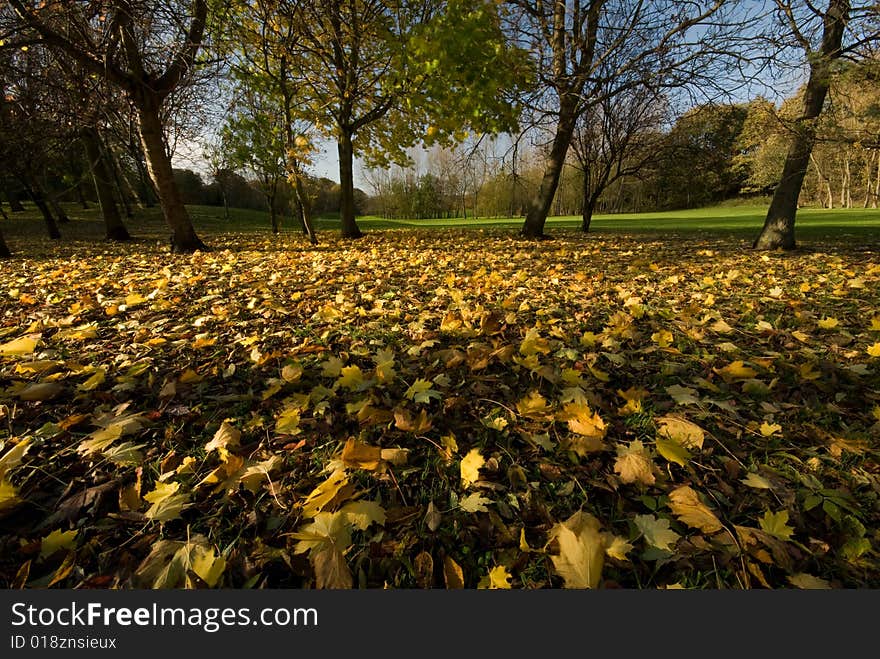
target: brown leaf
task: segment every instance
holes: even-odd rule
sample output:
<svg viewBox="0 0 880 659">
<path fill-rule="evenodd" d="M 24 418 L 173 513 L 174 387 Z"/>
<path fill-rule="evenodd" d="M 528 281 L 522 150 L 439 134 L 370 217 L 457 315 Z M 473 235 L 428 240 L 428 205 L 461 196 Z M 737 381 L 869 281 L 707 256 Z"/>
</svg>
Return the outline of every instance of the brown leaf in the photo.
<svg viewBox="0 0 880 659">
<path fill-rule="evenodd" d="M 722 528 L 721 522 L 715 515 L 700 499 L 696 491 L 687 486 L 682 486 L 670 492 L 669 497 L 669 507 L 679 520 L 706 533 L 714 533 Z"/>
<path fill-rule="evenodd" d="M 311 552 L 310 557 L 316 574 L 316 587 L 320 589 L 351 589 L 353 585 L 353 578 L 343 555 L 333 544 L 328 544 L 319 550 Z"/>
<path fill-rule="evenodd" d="M 444 576 L 445 584 L 447 589 L 462 589 L 465 587 L 462 569 L 452 558 L 447 555 L 444 558 Z"/>
<path fill-rule="evenodd" d="M 349 438 L 344 446 L 341 457 L 342 461 L 347 467 L 363 469 L 370 471 L 374 471 L 378 469 L 381 461 L 381 449 L 359 441 L 354 438 Z"/>
<path fill-rule="evenodd" d="M 419 588 L 428 589 L 432 587 L 433 583 L 433 575 L 434 563 L 431 554 L 425 551 L 421 551 L 415 558 L 413 562 L 413 567 L 415 574 L 415 579 Z"/>
</svg>

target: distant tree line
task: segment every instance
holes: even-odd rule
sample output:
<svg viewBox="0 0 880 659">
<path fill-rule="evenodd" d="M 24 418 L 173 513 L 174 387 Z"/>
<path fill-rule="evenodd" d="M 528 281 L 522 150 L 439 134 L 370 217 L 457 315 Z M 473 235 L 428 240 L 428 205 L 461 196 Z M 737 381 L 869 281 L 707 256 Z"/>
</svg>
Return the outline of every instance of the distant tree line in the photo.
<svg viewBox="0 0 880 659">
<path fill-rule="evenodd" d="M 237 172 L 228 170 L 217 171 L 211 177 L 189 169 L 174 169 L 174 176 L 186 204 L 201 205 L 269 211 L 268 202 L 259 180 L 249 179 Z M 306 177 L 313 211 L 316 216 L 338 216 L 340 208 L 340 184 L 325 177 Z M 296 194 L 293 185 L 286 181 L 281 181 L 274 200 L 275 210 L 281 215 L 290 215 Z M 356 187 L 355 200 L 357 212 L 363 215 L 366 205 L 366 193 Z"/>
<path fill-rule="evenodd" d="M 85 2 L 8 0 L 0 5 L 0 193 L 14 213 L 22 196 L 37 205 L 51 239 L 59 239 L 65 218 L 59 199 L 88 200 L 90 186 L 102 210 L 108 240 L 127 240 L 126 220 L 137 206 L 159 205 L 176 253 L 210 249 L 197 234 L 187 211 L 187 201 L 258 206 L 256 188 L 277 232 L 280 214 L 291 213 L 314 244 L 313 214 L 338 211 L 340 235 L 350 240 L 362 236 L 355 217 L 362 212 L 421 218 L 484 215 L 522 216 L 521 235 L 543 239 L 548 215 L 580 213 L 587 232 L 594 212 L 692 207 L 742 194 L 773 194 L 757 248 L 794 248 L 794 218 L 798 204 L 875 205 L 880 191 L 876 90 L 880 15 L 875 0 L 650 1 L 608 0 L 420 0 L 416 2 L 280 0 L 162 0 Z M 178 142 L 205 144 L 210 173 L 201 183 L 171 165 Z M 308 175 L 320 139 L 336 143 L 339 166 L 338 189 Z M 747 86 L 763 80 L 766 88 L 787 77 L 803 84 L 799 93 L 779 104 L 750 94 Z M 369 167 L 370 200 L 353 186 L 356 156 Z M 730 106 L 734 91 L 751 102 Z M 429 150 L 427 159 L 413 158 L 417 149 Z"/>
</svg>

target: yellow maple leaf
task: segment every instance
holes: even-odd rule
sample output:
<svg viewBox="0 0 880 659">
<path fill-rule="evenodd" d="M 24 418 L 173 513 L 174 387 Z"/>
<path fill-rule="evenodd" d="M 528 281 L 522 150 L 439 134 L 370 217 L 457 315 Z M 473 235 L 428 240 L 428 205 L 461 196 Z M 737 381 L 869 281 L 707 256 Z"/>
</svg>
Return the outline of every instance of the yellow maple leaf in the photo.
<svg viewBox="0 0 880 659">
<path fill-rule="evenodd" d="M 607 556 L 618 560 L 625 561 L 629 560 L 626 554 L 633 549 L 633 545 L 624 538 L 620 536 L 613 536 L 605 535 L 603 539 L 605 547 L 605 552 Z"/>
<path fill-rule="evenodd" d="M 485 464 L 485 460 L 481 455 L 478 449 L 474 448 L 469 451 L 465 457 L 461 460 L 460 467 L 460 473 L 463 487 L 467 488 L 479 479 L 479 470 Z"/>
<path fill-rule="evenodd" d="M 191 368 L 188 368 L 179 376 L 178 381 L 183 384 L 193 384 L 201 382 L 203 379 L 203 377 Z"/>
<path fill-rule="evenodd" d="M 635 524 L 648 544 L 664 551 L 671 551 L 673 547 L 681 536 L 671 529 L 669 520 L 664 518 L 658 518 L 653 515 L 637 515 L 633 520 Z"/>
<path fill-rule="evenodd" d="M 74 548 L 78 532 L 75 528 L 71 530 L 65 531 L 56 530 L 41 539 L 40 550 L 40 558 L 45 559 L 60 550 L 69 550 Z"/>
<path fill-rule="evenodd" d="M 523 416 L 534 419 L 545 419 L 550 415 L 551 411 L 546 399 L 537 391 L 531 391 L 523 398 L 517 402 L 517 411 Z"/>
<path fill-rule="evenodd" d="M 604 564 L 605 549 L 599 521 L 590 514 L 579 511 L 562 523 L 556 523 L 549 533 L 550 541 L 557 540 L 560 553 L 549 555 L 557 573 L 563 578 L 565 588 L 581 589 L 595 588 L 599 585 Z"/>
<path fill-rule="evenodd" d="M 352 501 L 340 508 L 339 512 L 345 515 L 347 521 L 353 528 L 364 531 L 373 523 L 383 526 L 386 520 L 386 511 L 377 501 Z"/>
<path fill-rule="evenodd" d="M 226 461 L 231 451 L 239 447 L 239 441 L 242 433 L 236 428 L 224 420 L 210 441 L 205 446 L 206 454 L 216 449 L 222 461 Z"/>
<path fill-rule="evenodd" d="M 569 429 L 573 432 L 581 436 L 597 440 L 595 444 L 600 447 L 593 450 L 600 450 L 605 447 L 601 440 L 605 437 L 607 429 L 605 424 L 597 412 L 593 412 L 587 404 L 583 403 L 572 402 L 565 405 L 561 414 L 560 418 L 567 421 Z"/>
<path fill-rule="evenodd" d="M 674 442 L 686 449 L 697 450 L 701 450 L 704 442 L 705 435 L 704 431 L 700 427 L 684 418 L 672 415 L 665 415 L 667 416 L 656 417 L 657 431 L 658 436 Z"/>
<path fill-rule="evenodd" d="M 757 375 L 757 371 L 754 369 L 745 365 L 743 361 L 737 360 L 720 369 L 713 369 L 714 371 L 726 379 L 748 379 L 753 378 Z"/>
<path fill-rule="evenodd" d="M 338 497 L 340 493 L 348 484 L 348 479 L 343 468 L 339 468 L 332 473 L 328 478 L 317 486 L 312 491 L 302 503 L 302 511 L 303 517 L 309 518 L 314 517 Z"/>
<path fill-rule="evenodd" d="M 678 464 L 685 467 L 693 455 L 688 450 L 675 441 L 667 439 L 657 438 L 655 444 L 657 451 L 662 457 L 671 462 Z"/>
<path fill-rule="evenodd" d="M 344 551 L 351 543 L 350 523 L 347 516 L 340 511 L 332 513 L 326 512 L 317 513 L 311 522 L 301 526 L 297 531 L 289 534 L 291 538 L 298 540 L 294 548 L 294 553 L 299 553 L 319 551 L 329 546 L 334 546 Z"/>
<path fill-rule="evenodd" d="M 617 445 L 617 456 L 614 466 L 614 471 L 619 474 L 621 481 L 625 483 L 633 483 L 638 482 L 649 486 L 655 482 L 655 477 L 653 473 L 653 463 L 650 451 L 640 440 L 634 440 L 627 446 Z"/>
<path fill-rule="evenodd" d="M 473 493 L 459 500 L 459 505 L 461 509 L 469 513 L 484 512 L 488 511 L 485 505 L 493 503 L 492 501 L 478 493 Z"/>
<path fill-rule="evenodd" d="M 152 504 L 144 514 L 147 519 L 159 522 L 165 522 L 178 518 L 184 510 L 190 506 L 190 497 L 188 493 L 177 493 L 181 483 L 175 482 L 159 482 L 152 491 L 144 495 L 144 499 Z"/>
<path fill-rule="evenodd" d="M 42 334 L 38 333 L 33 333 L 21 337 L 0 345 L 0 356 L 24 356 L 32 354 L 35 350 L 41 338 Z"/>
<path fill-rule="evenodd" d="M 788 510 L 783 510 L 776 513 L 767 512 L 758 520 L 763 531 L 781 540 L 786 541 L 790 540 L 793 532 L 794 528 L 786 524 L 789 518 Z"/>
<path fill-rule="evenodd" d="M 670 346 L 673 340 L 673 335 L 670 331 L 666 330 L 661 330 L 656 332 L 651 335 L 651 339 L 661 348 L 665 348 Z"/>
<path fill-rule="evenodd" d="M 712 533 L 721 529 L 722 525 L 717 517 L 700 499 L 696 491 L 688 486 L 681 486 L 670 492 L 669 497 L 669 507 L 679 520 L 706 533 Z"/>
<path fill-rule="evenodd" d="M 526 335 L 520 345 L 519 352 L 526 357 L 532 356 L 538 354 L 545 354 L 550 352 L 550 348 L 549 343 L 546 339 L 541 337 L 537 329 L 532 328 L 527 331 Z"/>
<path fill-rule="evenodd" d="M 866 349 L 867 354 L 872 357 L 880 357 L 880 342 L 876 342 L 872 345 Z"/>
<path fill-rule="evenodd" d="M 296 406 L 291 406 L 284 409 L 277 419 L 275 426 L 275 431 L 281 434 L 296 435 L 302 431 L 299 426 L 301 410 Z"/>
<path fill-rule="evenodd" d="M 185 559 L 193 572 L 210 587 L 216 586 L 226 567 L 226 560 L 222 555 L 218 555 L 212 546 L 200 543 L 188 542 L 181 551 L 187 552 Z M 196 587 L 187 575 L 187 587 Z"/>
<path fill-rule="evenodd" d="M 758 489 L 772 489 L 772 483 L 766 478 L 754 472 L 749 472 L 746 477 L 739 481 L 746 485 Z"/>
<path fill-rule="evenodd" d="M 511 582 L 512 576 L 502 564 L 489 570 L 488 574 L 479 581 L 478 589 L 511 589 Z"/>
<path fill-rule="evenodd" d="M 343 462 L 347 467 L 372 471 L 378 470 L 381 460 L 381 447 L 371 446 L 354 438 L 349 438 L 346 443 L 342 451 L 341 458 Z"/>
<path fill-rule="evenodd" d="M 360 367 L 356 365 L 341 367 L 339 379 L 337 381 L 338 385 L 352 391 L 356 390 L 362 387 L 365 381 Z"/>
<path fill-rule="evenodd" d="M 839 326 L 839 321 L 835 318 L 826 316 L 818 321 L 818 326 L 822 329 L 833 329 Z"/>
<path fill-rule="evenodd" d="M 761 434 L 765 437 L 769 437 L 783 430 L 781 425 L 775 423 L 771 424 L 765 420 L 759 428 Z"/>
<path fill-rule="evenodd" d="M 31 439 L 29 437 L 21 440 L 7 451 L 0 458 L 0 478 L 4 477 L 10 471 L 20 465 L 21 461 L 31 445 Z"/>
</svg>

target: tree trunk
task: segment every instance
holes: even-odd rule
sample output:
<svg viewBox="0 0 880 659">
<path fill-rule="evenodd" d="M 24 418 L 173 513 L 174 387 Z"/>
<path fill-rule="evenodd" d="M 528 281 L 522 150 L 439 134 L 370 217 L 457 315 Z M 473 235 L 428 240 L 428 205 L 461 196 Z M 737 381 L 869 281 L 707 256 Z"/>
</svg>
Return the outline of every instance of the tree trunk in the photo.
<svg viewBox="0 0 880 659">
<path fill-rule="evenodd" d="M 157 192 L 165 221 L 171 232 L 171 252 L 176 253 L 191 253 L 197 251 L 208 251 L 207 247 L 197 235 L 194 228 L 174 179 L 171 159 L 166 148 L 161 120 L 159 114 L 159 103 L 157 99 L 151 98 L 148 92 L 144 92 L 137 105 L 140 138 L 142 143 L 148 172 Z"/>
<path fill-rule="evenodd" d="M 340 178 L 340 207 L 341 235 L 345 238 L 353 239 L 360 238 L 363 234 L 356 223 L 354 203 L 353 162 L 353 152 L 352 135 L 343 132 L 338 141 L 338 147 Z"/>
<path fill-rule="evenodd" d="M 567 104 L 563 104 L 560 110 L 559 121 L 550 151 L 548 155 L 540 187 L 536 194 L 529 202 L 525 220 L 520 233 L 524 236 L 534 238 L 545 238 L 544 228 L 559 182 L 573 134 L 575 120 L 573 108 Z"/>
<path fill-rule="evenodd" d="M 592 202 L 593 195 L 591 193 L 591 174 L 589 166 L 585 161 L 580 162 L 583 174 L 582 193 L 582 221 L 581 230 L 584 234 L 589 232 L 591 221 L 594 210 L 594 205 Z"/>
<path fill-rule="evenodd" d="M 113 183 L 119 199 L 124 209 L 126 216 L 130 218 L 134 216 L 132 203 L 137 203 L 138 196 L 131 183 L 125 175 L 117 157 L 106 143 L 101 143 L 102 153 L 108 169 L 112 177 Z"/>
<path fill-rule="evenodd" d="M 57 225 L 56 221 L 46 201 L 45 196 L 38 182 L 35 180 L 30 181 L 23 178 L 20 182 L 40 212 L 44 220 L 49 238 L 54 240 L 58 240 L 62 237 Z"/>
<path fill-rule="evenodd" d="M 844 29 L 849 13 L 849 0 L 829 0 L 829 7 L 825 14 L 823 38 L 819 53 L 807 57 L 810 65 L 810 75 L 805 89 L 803 111 L 794 128 L 788 152 L 785 160 L 781 179 L 774 192 L 762 230 L 753 243 L 753 249 L 792 249 L 796 248 L 795 233 L 795 219 L 799 197 L 815 140 L 816 120 L 821 113 L 830 84 L 830 63 L 839 56 Z"/>
<path fill-rule="evenodd" d="M 100 136 L 97 129 L 93 126 L 86 126 L 81 129 L 80 134 L 86 153 L 95 187 L 97 197 L 102 210 L 105 226 L 105 236 L 107 240 L 122 241 L 129 240 L 130 236 L 121 218 L 114 197 L 108 165 L 101 146 Z"/>
<path fill-rule="evenodd" d="M 141 204 L 144 208 L 151 208 L 155 206 L 156 190 L 146 170 L 143 158 L 135 156 L 134 161 L 138 171 L 138 176 L 140 189 L 138 194 Z"/>
<path fill-rule="evenodd" d="M 63 208 L 57 200 L 54 195 L 50 194 L 47 197 L 47 202 L 56 217 L 59 224 L 66 224 L 70 222 L 70 218 L 66 213 Z"/>
<path fill-rule="evenodd" d="M 9 217 L 6 212 L 1 203 L 0 205 L 0 218 L 1 216 L 3 220 L 9 221 Z"/>
<path fill-rule="evenodd" d="M 8 258 L 12 255 L 10 250 L 6 243 L 1 229 L 0 231 L 0 258 Z"/>
<path fill-rule="evenodd" d="M 297 211 L 301 221 L 304 233 L 308 236 L 310 243 L 314 245 L 318 243 L 312 220 L 311 204 L 305 186 L 302 173 L 297 160 L 292 161 L 294 185 L 296 196 Z"/>
</svg>

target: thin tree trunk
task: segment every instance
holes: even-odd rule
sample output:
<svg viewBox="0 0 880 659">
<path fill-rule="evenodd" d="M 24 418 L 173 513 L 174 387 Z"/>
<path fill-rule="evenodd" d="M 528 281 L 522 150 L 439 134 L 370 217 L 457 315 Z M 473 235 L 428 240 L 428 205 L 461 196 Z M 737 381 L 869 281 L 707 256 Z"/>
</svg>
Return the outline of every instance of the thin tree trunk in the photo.
<svg viewBox="0 0 880 659">
<path fill-rule="evenodd" d="M 67 224 L 71 220 L 53 194 L 47 194 L 47 202 L 56 217 L 59 224 Z"/>
<path fill-rule="evenodd" d="M 878 155 L 875 184 L 873 197 L 872 208 L 878 208 L 878 197 L 880 197 L 880 153 Z"/>
<path fill-rule="evenodd" d="M 830 84 L 830 63 L 839 57 L 845 24 L 848 19 L 850 5 L 849 0 L 830 0 L 824 19 L 824 31 L 819 54 L 807 57 L 810 65 L 810 75 L 805 89 L 803 111 L 794 128 L 781 179 L 774 192 L 762 230 L 753 243 L 753 249 L 792 249 L 796 248 L 795 233 L 795 219 L 799 197 L 815 140 L 816 120 L 821 113 Z"/>
<path fill-rule="evenodd" d="M 137 199 L 137 195 L 130 182 L 125 176 L 117 157 L 109 146 L 102 141 L 101 146 L 101 150 L 109 172 L 112 176 L 113 185 L 117 193 L 117 197 L 120 201 L 125 212 L 126 216 L 130 218 L 134 216 L 132 205 Z"/>
<path fill-rule="evenodd" d="M 864 172 L 865 188 L 865 194 L 863 208 L 868 209 L 871 201 L 872 193 L 872 178 L 873 168 L 877 153 L 876 151 L 871 151 L 871 155 L 870 159 L 866 164 Z"/>
<path fill-rule="evenodd" d="M 57 225 L 56 220 L 46 202 L 45 196 L 39 184 L 36 180 L 29 180 L 23 177 L 19 179 L 25 191 L 34 203 L 43 217 L 49 238 L 54 240 L 58 240 L 62 237 Z"/>
<path fill-rule="evenodd" d="M 544 231 L 547 218 L 557 190 L 568 150 L 572 139 L 575 121 L 573 107 L 568 104 L 563 104 L 560 111 L 560 117 L 550 152 L 547 158 L 541 184 L 535 196 L 530 200 L 525 220 L 520 233 L 525 237 L 540 238 L 546 237 Z"/>
<path fill-rule="evenodd" d="M 355 216 L 354 199 L 353 166 L 353 152 L 352 135 L 343 132 L 338 141 L 338 148 L 340 179 L 340 207 L 341 235 L 345 238 L 354 239 L 362 237 L 363 233 L 358 227 Z"/>
<path fill-rule="evenodd" d="M 159 103 L 145 92 L 137 106 L 140 137 L 143 145 L 148 173 L 156 189 L 166 224 L 172 232 L 171 239 L 171 251 L 175 253 L 191 253 L 197 251 L 208 251 L 207 247 L 198 236 L 195 231 L 174 179 L 171 161 L 166 148 L 161 120 L 159 116 Z"/>
<path fill-rule="evenodd" d="M 5 240 L 1 229 L 0 231 L 0 258 L 8 258 L 12 256 L 12 254 Z"/>
<path fill-rule="evenodd" d="M 86 126 L 81 129 L 80 134 L 86 153 L 95 187 L 97 197 L 102 210 L 105 227 L 105 236 L 107 240 L 122 241 L 129 240 L 130 236 L 121 218 L 115 200 L 107 161 L 104 155 L 98 130 L 93 126 Z"/>
<path fill-rule="evenodd" d="M 820 191 L 826 195 L 827 200 L 823 205 L 831 210 L 834 204 L 833 199 L 833 194 L 830 181 L 822 172 L 816 159 L 812 153 L 810 155 L 810 160 L 813 164 L 819 177 Z M 821 190 L 824 184 L 825 190 Z"/>
<path fill-rule="evenodd" d="M 305 233 L 308 237 L 310 243 L 314 245 L 318 243 L 312 220 L 312 214 L 311 205 L 304 182 L 304 178 L 298 161 L 293 159 L 291 164 L 293 171 L 293 180 L 297 201 L 297 209 L 300 214 L 300 219 Z"/>
</svg>

